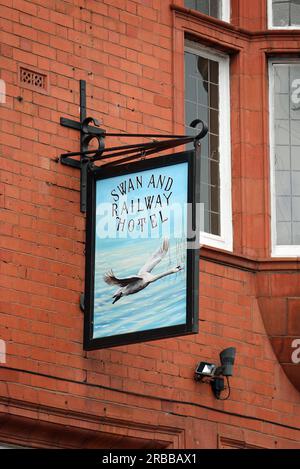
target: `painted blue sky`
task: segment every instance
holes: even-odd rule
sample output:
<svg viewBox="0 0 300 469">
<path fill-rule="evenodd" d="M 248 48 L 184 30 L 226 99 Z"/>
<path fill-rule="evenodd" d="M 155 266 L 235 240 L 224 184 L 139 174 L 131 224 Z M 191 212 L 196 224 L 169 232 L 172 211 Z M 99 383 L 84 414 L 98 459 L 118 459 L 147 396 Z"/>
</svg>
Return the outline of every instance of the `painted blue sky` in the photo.
<svg viewBox="0 0 300 469">
<path fill-rule="evenodd" d="M 181 238 L 184 233 L 178 232 L 178 228 L 182 229 L 186 224 L 186 209 L 181 202 L 186 200 L 187 188 L 187 163 L 181 163 L 177 165 L 173 165 L 152 170 L 147 170 L 127 175 L 119 176 L 97 181 L 96 202 L 97 223 L 105 227 L 105 233 L 97 228 L 96 251 L 101 245 L 104 240 L 119 238 L 119 242 L 135 242 L 136 238 L 144 237 L 159 238 L 164 237 L 163 229 L 170 229 L 172 234 L 174 234 L 174 224 L 176 227 L 176 236 Z M 128 223 L 124 225 L 124 230 L 117 232 L 116 208 L 122 221 L 127 218 L 127 223 L 132 219 L 130 227 L 134 226 L 134 230 L 131 234 L 128 230 Z M 117 187 L 129 188 L 129 180 L 131 180 L 135 188 L 134 190 L 130 190 L 123 197 Z M 151 209 L 147 210 L 145 206 L 145 197 L 153 201 Z M 107 220 L 108 213 L 111 222 L 108 233 L 107 225 L 104 226 L 104 220 Z M 143 235 L 141 232 L 141 226 L 138 221 L 144 217 L 147 222 L 142 222 L 144 230 Z M 137 176 L 142 183 L 142 187 L 136 188 L 136 180 Z M 149 185 L 150 181 L 154 181 L 155 185 L 159 184 L 159 188 Z M 168 207 L 174 207 L 169 217 L 168 214 Z M 127 215 L 124 209 L 124 202 L 130 213 Z M 111 194 L 112 192 L 120 197 L 118 201 Z M 138 207 L 145 209 L 144 211 L 137 212 Z M 158 199 L 157 199 L 159 195 L 163 207 L 161 207 Z M 168 222 L 161 223 L 165 218 L 169 218 Z M 152 228 L 151 219 L 154 226 L 157 222 L 157 227 Z M 161 188 L 160 181 L 164 181 L 163 188 Z M 171 182 L 170 178 L 174 181 L 170 188 Z M 99 238 L 101 238 L 101 244 L 99 244 Z M 140 200 L 140 205 L 138 206 L 138 200 Z M 131 210 L 133 205 L 134 213 Z M 164 190 L 166 186 L 168 190 Z M 110 216 L 114 213 L 114 217 Z"/>
<path fill-rule="evenodd" d="M 163 273 L 181 264 L 184 269 L 178 273 L 163 278 L 151 284 L 143 290 L 135 294 L 123 297 L 116 303 L 112 305 L 113 295 L 119 287 L 107 285 L 103 279 L 104 274 L 112 269 L 117 277 L 123 278 L 136 275 L 145 262 L 160 246 L 164 236 L 159 215 L 160 210 L 165 215 L 166 202 L 160 207 L 154 207 L 149 211 L 138 213 L 128 214 L 128 220 L 132 219 L 136 224 L 141 216 L 145 217 L 148 223 L 150 214 L 157 216 L 158 226 L 154 229 L 150 228 L 150 223 L 147 224 L 149 236 L 142 236 L 140 231 L 136 229 L 135 238 L 117 238 L 115 219 L 109 236 L 103 237 L 96 236 L 95 269 L 94 314 L 94 338 L 110 336 L 182 324 L 186 322 L 186 235 L 185 224 L 186 216 L 187 178 L 188 163 L 180 164 L 97 181 L 97 192 L 96 196 L 97 208 L 96 224 L 102 222 L 101 203 L 109 204 L 109 211 L 114 200 L 111 194 L 121 184 L 128 183 L 130 177 L 133 183 L 137 176 L 142 178 L 143 186 L 129 192 L 126 197 L 118 201 L 118 211 L 125 201 L 130 206 L 132 200 L 135 205 L 138 199 L 166 194 L 172 204 L 177 203 L 179 208 L 174 215 L 164 224 L 173 227 L 176 220 L 182 229 L 180 236 L 175 238 L 172 233 L 168 236 L 170 245 L 169 252 L 155 268 L 152 273 L 156 274 Z M 169 177 L 173 179 L 173 184 L 169 191 L 159 188 L 148 187 L 153 174 L 155 183 L 160 175 L 165 188 Z M 124 236 L 129 233 L 125 229 Z"/>
</svg>

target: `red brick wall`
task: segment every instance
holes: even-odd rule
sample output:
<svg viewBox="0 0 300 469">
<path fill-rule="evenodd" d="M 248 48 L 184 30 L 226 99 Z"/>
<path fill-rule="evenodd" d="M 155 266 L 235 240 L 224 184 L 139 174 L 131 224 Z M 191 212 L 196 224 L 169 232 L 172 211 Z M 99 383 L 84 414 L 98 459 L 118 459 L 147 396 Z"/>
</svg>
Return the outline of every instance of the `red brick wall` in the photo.
<svg viewBox="0 0 300 469">
<path fill-rule="evenodd" d="M 76 446 L 117 447 L 217 447 L 223 436 L 242 445 L 277 448 L 299 447 L 300 395 L 286 377 L 271 347 L 257 302 L 256 269 L 248 263 L 269 257 L 269 220 L 266 68 L 263 49 L 282 50 L 282 36 L 249 33 L 170 9 L 170 0 L 85 0 L 61 1 L 39 0 L 1 0 L 1 76 L 7 86 L 7 103 L 1 105 L 0 242 L 0 338 L 7 342 L 7 363 L 0 368 L 0 440 L 39 446 L 65 446 L 71 443 L 62 437 L 59 427 L 67 424 L 73 431 L 70 440 L 78 442 Z M 182 128 L 184 120 L 182 109 L 182 45 L 184 31 L 232 54 L 232 164 L 235 256 L 217 260 L 215 251 L 205 249 L 201 263 L 199 335 L 84 353 L 82 346 L 83 316 L 79 308 L 79 293 L 84 289 L 84 254 L 85 220 L 79 206 L 79 172 L 56 163 L 61 152 L 78 150 L 78 134 L 59 125 L 60 116 L 79 119 L 79 78 L 87 81 L 88 113 L 101 119 L 103 128 L 128 132 L 170 132 Z M 220 350 L 228 346 L 237 346 L 237 357 L 230 401 L 220 402 L 214 399 L 208 386 L 193 382 L 193 371 L 200 359 L 217 360 Z M 245 0 L 233 1 L 233 24 L 254 31 L 266 28 L 264 1 L 256 8 Z M 20 65 L 46 74 L 49 81 L 49 92 L 41 93 L 19 84 L 18 69 Z M 300 35 L 284 38 L 286 50 L 299 50 Z M 287 263 L 285 269 L 295 268 Z"/>
</svg>

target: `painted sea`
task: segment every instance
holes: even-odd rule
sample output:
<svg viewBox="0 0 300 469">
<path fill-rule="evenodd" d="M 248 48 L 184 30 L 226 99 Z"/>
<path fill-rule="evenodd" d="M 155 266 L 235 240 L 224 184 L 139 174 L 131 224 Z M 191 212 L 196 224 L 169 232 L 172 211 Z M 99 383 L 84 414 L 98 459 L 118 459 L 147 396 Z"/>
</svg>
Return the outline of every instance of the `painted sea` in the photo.
<svg viewBox="0 0 300 469">
<path fill-rule="evenodd" d="M 96 251 L 95 260 L 94 323 L 94 338 L 99 338 L 184 324 L 186 320 L 186 270 L 184 269 L 179 272 L 160 279 L 149 285 L 143 290 L 135 294 L 122 297 L 118 302 L 112 304 L 114 294 L 118 286 L 107 285 L 103 278 L 105 273 L 112 270 L 118 279 L 136 275 L 147 260 L 162 245 L 162 239 L 126 240 L 126 244 L 117 239 L 102 239 L 97 246 L 102 248 Z M 179 265 L 186 266 L 186 240 L 171 239 L 170 242 L 169 251 L 157 266 L 153 269 L 152 274 L 159 274 Z"/>
</svg>

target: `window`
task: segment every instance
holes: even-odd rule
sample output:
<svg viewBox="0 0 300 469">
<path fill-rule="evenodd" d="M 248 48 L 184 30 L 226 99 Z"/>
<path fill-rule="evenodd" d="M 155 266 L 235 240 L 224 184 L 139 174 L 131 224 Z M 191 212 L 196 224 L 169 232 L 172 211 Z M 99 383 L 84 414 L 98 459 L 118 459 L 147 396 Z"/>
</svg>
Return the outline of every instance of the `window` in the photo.
<svg viewBox="0 0 300 469">
<path fill-rule="evenodd" d="M 229 80 L 229 56 L 219 55 L 190 41 L 187 41 L 185 55 L 185 118 L 187 134 L 195 135 L 195 130 L 188 126 L 194 119 L 198 118 L 209 124 L 209 134 L 202 140 L 201 150 L 200 199 L 204 206 L 204 226 L 201 243 L 225 249 L 232 250 L 231 184 L 230 143 L 230 103 Z"/>
<path fill-rule="evenodd" d="M 221 19 L 225 21 L 230 21 L 230 0 L 185 0 L 185 4 L 186 8 L 194 9 L 200 12 L 208 15 L 213 17 Z"/>
<path fill-rule="evenodd" d="M 272 255 L 277 256 L 300 256 L 300 250 L 300 61 L 285 62 L 271 60 L 270 65 L 270 133 L 271 167 L 272 233 Z"/>
<path fill-rule="evenodd" d="M 300 28 L 300 0 L 268 0 L 269 15 L 269 27 L 278 29 L 279 28 Z"/>
</svg>

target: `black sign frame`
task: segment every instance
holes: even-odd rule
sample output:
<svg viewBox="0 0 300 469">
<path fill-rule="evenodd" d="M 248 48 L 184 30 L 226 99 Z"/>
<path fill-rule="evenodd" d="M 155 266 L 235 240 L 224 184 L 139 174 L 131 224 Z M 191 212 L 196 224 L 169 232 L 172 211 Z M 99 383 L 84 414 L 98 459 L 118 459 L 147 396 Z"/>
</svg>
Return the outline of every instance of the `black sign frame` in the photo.
<svg viewBox="0 0 300 469">
<path fill-rule="evenodd" d="M 116 166 L 103 168 L 95 166 L 89 168 L 87 178 L 87 206 L 86 229 L 86 256 L 85 279 L 84 309 L 85 313 L 84 322 L 84 350 L 93 350 L 142 342 L 198 333 L 199 299 L 199 248 L 187 248 L 186 267 L 186 320 L 185 324 L 159 328 L 97 338 L 93 338 L 94 324 L 94 301 L 95 279 L 95 247 L 96 225 L 96 181 L 122 175 L 128 175 L 135 172 L 160 168 L 183 163 L 188 163 L 187 176 L 188 181 L 187 188 L 187 202 L 193 207 L 189 213 L 188 226 L 196 231 L 196 204 L 200 204 L 200 144 L 196 143 L 194 150 L 147 159 L 127 164 L 121 164 Z"/>
</svg>

